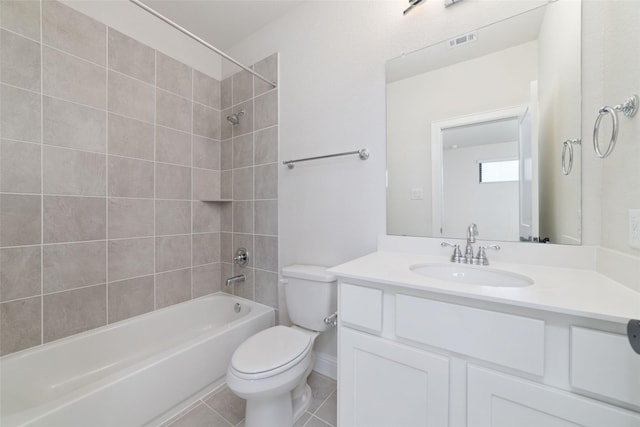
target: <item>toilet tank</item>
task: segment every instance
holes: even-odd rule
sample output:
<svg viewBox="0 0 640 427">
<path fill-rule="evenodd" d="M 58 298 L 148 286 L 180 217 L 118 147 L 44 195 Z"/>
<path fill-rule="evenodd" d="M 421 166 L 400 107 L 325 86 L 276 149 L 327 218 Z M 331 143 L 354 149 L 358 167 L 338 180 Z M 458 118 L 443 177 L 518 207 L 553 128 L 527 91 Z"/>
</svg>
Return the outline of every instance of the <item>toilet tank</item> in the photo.
<svg viewBox="0 0 640 427">
<path fill-rule="evenodd" d="M 324 322 L 324 318 L 334 313 L 337 308 L 337 289 L 336 278 L 333 274 L 326 271 L 327 267 L 308 265 L 293 265 L 282 268 L 282 275 L 285 280 L 285 294 L 286 304 L 291 321 L 296 325 L 315 331 L 325 331 L 328 327 Z"/>
</svg>

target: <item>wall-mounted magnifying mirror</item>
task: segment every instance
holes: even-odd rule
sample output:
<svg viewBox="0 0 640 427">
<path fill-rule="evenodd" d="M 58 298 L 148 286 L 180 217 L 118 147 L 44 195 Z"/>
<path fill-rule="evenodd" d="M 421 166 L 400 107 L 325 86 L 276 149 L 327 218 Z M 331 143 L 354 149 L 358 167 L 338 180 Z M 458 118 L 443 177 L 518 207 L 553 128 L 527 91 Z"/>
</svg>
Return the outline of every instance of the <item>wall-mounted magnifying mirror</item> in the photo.
<svg viewBox="0 0 640 427">
<path fill-rule="evenodd" d="M 386 68 L 387 88 L 387 234 L 431 237 L 464 238 L 467 224 L 477 222 L 482 239 L 581 244 L 581 149 L 576 146 L 572 172 L 568 176 L 562 173 L 561 157 L 564 140 L 581 138 L 581 2 L 561 1 L 550 3 L 485 27 L 472 29 L 458 36 L 388 61 Z"/>
</svg>

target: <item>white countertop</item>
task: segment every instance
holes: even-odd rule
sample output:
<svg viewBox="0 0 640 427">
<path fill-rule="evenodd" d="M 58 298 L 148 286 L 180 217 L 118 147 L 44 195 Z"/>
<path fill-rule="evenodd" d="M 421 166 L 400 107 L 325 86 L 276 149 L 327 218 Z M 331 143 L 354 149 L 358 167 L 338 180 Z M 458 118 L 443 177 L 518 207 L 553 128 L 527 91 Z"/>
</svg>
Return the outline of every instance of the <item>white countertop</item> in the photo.
<svg viewBox="0 0 640 427">
<path fill-rule="evenodd" d="M 413 289 L 480 300 L 565 314 L 592 318 L 626 324 L 630 318 L 640 319 L 640 293 L 633 290 L 593 270 L 498 262 L 493 263 L 486 268 L 502 270 L 527 276 L 533 280 L 535 284 L 524 287 L 499 287 L 464 284 L 425 277 L 410 270 L 411 265 L 427 263 L 449 263 L 447 257 L 401 252 L 379 251 L 334 267 L 329 270 L 342 279 L 356 279 Z"/>
</svg>

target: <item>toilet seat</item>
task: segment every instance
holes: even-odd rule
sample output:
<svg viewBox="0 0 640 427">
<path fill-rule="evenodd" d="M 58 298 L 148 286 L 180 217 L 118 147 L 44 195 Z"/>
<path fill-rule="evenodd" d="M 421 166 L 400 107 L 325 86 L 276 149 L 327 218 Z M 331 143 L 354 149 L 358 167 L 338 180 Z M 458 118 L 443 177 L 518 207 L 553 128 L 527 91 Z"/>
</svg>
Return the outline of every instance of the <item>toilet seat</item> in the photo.
<svg viewBox="0 0 640 427">
<path fill-rule="evenodd" d="M 312 336 L 297 329 L 283 326 L 276 326 L 264 330 L 252 336 L 239 346 L 232 356 L 231 365 L 235 375 L 241 378 L 254 380 L 273 376 L 285 371 L 296 365 L 310 353 L 313 343 Z"/>
</svg>

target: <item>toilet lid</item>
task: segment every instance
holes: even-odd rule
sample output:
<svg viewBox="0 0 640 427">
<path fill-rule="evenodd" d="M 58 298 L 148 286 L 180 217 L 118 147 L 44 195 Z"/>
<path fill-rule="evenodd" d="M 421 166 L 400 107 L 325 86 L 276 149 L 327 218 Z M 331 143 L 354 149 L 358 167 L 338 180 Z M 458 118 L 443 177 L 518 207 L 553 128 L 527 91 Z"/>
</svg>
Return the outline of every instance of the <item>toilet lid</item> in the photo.
<svg viewBox="0 0 640 427">
<path fill-rule="evenodd" d="M 311 337 L 303 332 L 284 326 L 276 326 L 262 331 L 252 336 L 239 346 L 232 357 L 232 365 L 234 369 L 242 373 L 253 374 L 268 372 L 279 368 L 305 355 L 312 342 Z"/>
</svg>

